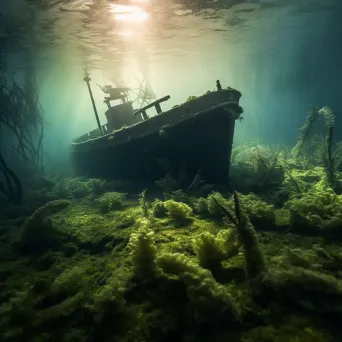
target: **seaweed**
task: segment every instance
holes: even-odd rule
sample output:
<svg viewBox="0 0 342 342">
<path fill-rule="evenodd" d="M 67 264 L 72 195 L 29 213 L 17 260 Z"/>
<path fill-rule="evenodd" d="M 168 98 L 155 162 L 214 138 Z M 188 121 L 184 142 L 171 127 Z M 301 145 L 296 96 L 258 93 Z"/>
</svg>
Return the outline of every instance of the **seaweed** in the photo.
<svg viewBox="0 0 342 342">
<path fill-rule="evenodd" d="M 241 240 L 242 245 L 244 250 L 244 255 L 246 263 L 246 271 L 247 277 L 250 281 L 254 281 L 256 279 L 261 279 L 263 275 L 267 272 L 267 268 L 262 251 L 261 250 L 256 233 L 252 225 L 250 224 L 249 219 L 243 208 L 241 207 L 238 195 L 234 190 L 233 194 L 234 204 L 234 213 L 222 205 L 220 204 L 218 200 L 214 198 L 214 200 L 221 209 L 226 218 L 230 220 L 236 227 Z"/>
<path fill-rule="evenodd" d="M 298 141 L 292 152 L 295 158 L 297 158 L 304 153 L 305 147 L 308 146 L 309 142 L 313 140 L 313 126 L 319 117 L 323 118 L 325 123 L 326 133 L 324 140 L 320 140 L 320 142 L 313 147 L 318 151 L 319 161 L 324 167 L 330 187 L 338 193 L 342 190 L 340 185 L 336 179 L 336 172 L 342 160 L 338 152 L 335 152 L 333 146 L 333 135 L 335 123 L 335 115 L 331 108 L 325 106 L 318 110 L 317 108 L 312 106 L 307 117 L 305 122 L 299 131 L 300 133 Z"/>
<path fill-rule="evenodd" d="M 147 218 L 149 215 L 149 205 L 147 199 L 147 189 L 144 190 L 144 191 L 140 193 L 139 198 L 139 204 L 143 214 L 143 216 Z"/>
<path fill-rule="evenodd" d="M 14 171 L 9 168 L 6 163 L 1 152 L 0 153 L 0 173 L 4 180 L 0 179 L 0 194 L 3 194 L 8 201 L 15 204 L 19 205 L 22 203 L 23 195 L 23 188 L 21 182 L 19 178 Z"/>
</svg>

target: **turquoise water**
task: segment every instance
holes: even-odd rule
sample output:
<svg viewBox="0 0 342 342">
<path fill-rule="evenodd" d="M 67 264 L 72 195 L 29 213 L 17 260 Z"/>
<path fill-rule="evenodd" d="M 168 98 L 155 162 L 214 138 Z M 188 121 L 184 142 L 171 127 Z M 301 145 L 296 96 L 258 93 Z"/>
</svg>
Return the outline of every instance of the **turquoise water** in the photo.
<svg viewBox="0 0 342 342">
<path fill-rule="evenodd" d="M 132 0 L 128 1 L 85 0 L 69 1 L 12 0 L 0 3 L 0 341 L 147 342 L 201 341 L 271 342 L 341 342 L 342 264 L 342 167 L 341 118 L 342 42 L 341 5 L 339 0 L 169 1 Z"/>
</svg>

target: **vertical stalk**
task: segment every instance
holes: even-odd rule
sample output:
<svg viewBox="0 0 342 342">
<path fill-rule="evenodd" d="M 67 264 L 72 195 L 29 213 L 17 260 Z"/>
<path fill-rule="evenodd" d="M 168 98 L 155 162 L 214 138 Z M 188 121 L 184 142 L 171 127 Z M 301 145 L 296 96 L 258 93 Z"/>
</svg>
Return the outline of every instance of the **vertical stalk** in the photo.
<svg viewBox="0 0 342 342">
<path fill-rule="evenodd" d="M 101 136 L 103 136 L 103 132 L 102 129 L 98 115 L 95 103 L 92 92 L 90 85 L 90 80 L 91 80 L 89 76 L 85 76 L 83 79 L 87 84 L 89 92 L 93 107 L 96 119 Z"/>
</svg>

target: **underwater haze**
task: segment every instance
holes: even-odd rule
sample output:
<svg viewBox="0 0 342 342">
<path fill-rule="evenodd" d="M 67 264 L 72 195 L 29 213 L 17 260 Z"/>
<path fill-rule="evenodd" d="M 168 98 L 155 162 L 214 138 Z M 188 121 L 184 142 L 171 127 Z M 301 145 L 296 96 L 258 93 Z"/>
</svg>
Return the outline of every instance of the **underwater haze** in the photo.
<svg viewBox="0 0 342 342">
<path fill-rule="evenodd" d="M 342 342 L 342 100 L 342 0 L 0 0 L 0 342 L 176 342 Z"/>
<path fill-rule="evenodd" d="M 166 109 L 182 102 L 190 95 L 197 95 L 214 88 L 216 79 L 220 79 L 222 84 L 239 89 L 243 96 L 241 101 L 246 113 L 246 120 L 237 127 L 237 139 L 252 139 L 274 144 L 293 143 L 297 136 L 296 130 L 302 122 L 310 105 L 321 106 L 327 104 L 337 112 L 341 111 L 339 96 L 342 78 L 341 59 L 342 24 L 340 24 L 341 2 L 337 0 L 313 1 L 306 0 L 300 1 L 275 0 L 261 1 L 217 1 L 188 3 L 141 1 L 144 15 L 116 19 L 113 8 L 115 1 L 35 1 L 13 0 L 1 3 L 1 16 L 2 64 L 6 66 L 4 72 L 8 78 L 19 77 L 28 60 L 27 53 L 34 60 L 40 92 L 40 100 L 45 112 L 46 123 L 45 146 L 48 154 L 64 153 L 70 140 L 94 128 L 95 122 L 91 104 L 86 86 L 82 80 L 85 71 L 90 73 L 94 84 L 93 89 L 101 120 L 105 121 L 102 91 L 94 83 L 105 84 L 122 78 L 128 86 L 137 88 L 142 80 L 148 80 L 158 98 L 169 94 L 172 98 L 164 105 Z"/>
</svg>

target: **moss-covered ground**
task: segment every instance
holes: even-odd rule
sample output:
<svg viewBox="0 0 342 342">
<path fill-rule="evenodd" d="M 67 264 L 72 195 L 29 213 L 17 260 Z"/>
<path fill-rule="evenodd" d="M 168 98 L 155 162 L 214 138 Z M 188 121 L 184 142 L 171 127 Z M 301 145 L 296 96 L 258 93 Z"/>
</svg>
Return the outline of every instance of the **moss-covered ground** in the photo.
<svg viewBox="0 0 342 342">
<path fill-rule="evenodd" d="M 209 191 L 202 195 L 169 190 L 164 196 L 148 190 L 141 195 L 124 193 L 118 185 L 99 180 L 75 179 L 65 180 L 50 192 L 33 193 L 26 198 L 25 207 L 3 207 L 0 229 L 0 340 L 4 341 L 147 342 L 167 341 L 316 342 L 341 341 L 342 297 L 342 196 L 330 187 L 323 167 L 316 165 L 306 168 L 293 159 L 278 158 L 274 162 L 268 151 L 258 149 L 258 153 L 252 152 L 260 162 L 246 163 L 233 156 L 231 175 L 237 191 L 241 213 L 237 210 L 232 193 Z M 336 170 L 336 178 L 339 183 L 342 175 Z"/>
</svg>

